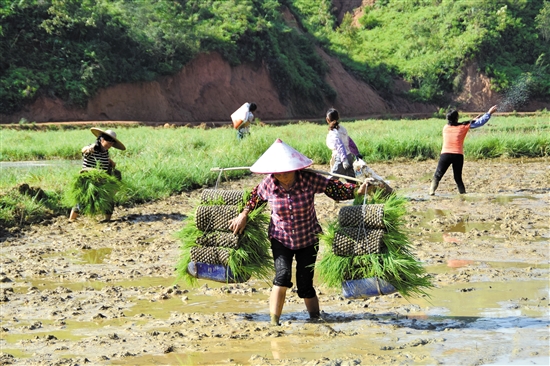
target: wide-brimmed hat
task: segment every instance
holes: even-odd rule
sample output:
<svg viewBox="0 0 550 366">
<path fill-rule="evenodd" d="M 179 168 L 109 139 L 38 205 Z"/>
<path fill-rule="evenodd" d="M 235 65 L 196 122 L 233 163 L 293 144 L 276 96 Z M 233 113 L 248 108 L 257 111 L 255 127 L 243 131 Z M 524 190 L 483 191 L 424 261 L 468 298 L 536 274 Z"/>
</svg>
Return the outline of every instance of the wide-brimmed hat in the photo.
<svg viewBox="0 0 550 366">
<path fill-rule="evenodd" d="M 294 171 L 306 168 L 313 164 L 313 161 L 290 146 L 286 144 L 278 138 L 250 168 L 250 171 L 254 173 L 264 174 L 281 173 Z"/>
<path fill-rule="evenodd" d="M 112 138 L 115 142 L 113 145 L 113 147 L 120 150 L 124 150 L 126 149 L 123 143 L 118 140 L 114 131 L 110 130 L 105 130 L 105 131 L 95 127 L 93 127 L 92 129 L 91 127 L 91 131 L 96 137 L 100 137 L 102 135 L 106 135 Z"/>
</svg>

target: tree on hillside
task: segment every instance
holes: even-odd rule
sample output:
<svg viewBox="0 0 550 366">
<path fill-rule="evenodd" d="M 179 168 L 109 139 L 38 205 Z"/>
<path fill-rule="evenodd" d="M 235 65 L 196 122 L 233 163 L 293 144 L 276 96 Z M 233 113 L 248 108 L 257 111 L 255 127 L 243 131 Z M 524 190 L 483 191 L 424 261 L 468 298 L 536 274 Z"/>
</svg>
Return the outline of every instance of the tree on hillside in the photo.
<svg viewBox="0 0 550 366">
<path fill-rule="evenodd" d="M 543 6 L 538 14 L 535 19 L 536 23 L 536 27 L 539 31 L 545 41 L 550 41 L 550 2 L 545 1 Z"/>
<path fill-rule="evenodd" d="M 247 62 L 267 65 L 283 103 L 293 105 L 295 111 L 305 113 L 323 104 L 326 99 L 333 100 L 336 94 L 323 78 L 328 68 L 315 51 L 313 38 L 286 25 L 281 16 L 281 2 L 277 0 L 168 0 L 146 1 L 112 0 L 26 0 L 20 1 L 0 0 L 0 113 L 11 114 L 41 95 L 62 99 L 66 103 L 81 107 L 100 89 L 117 83 L 154 80 L 157 76 L 175 74 L 200 52 L 218 52 L 233 65 Z"/>
</svg>

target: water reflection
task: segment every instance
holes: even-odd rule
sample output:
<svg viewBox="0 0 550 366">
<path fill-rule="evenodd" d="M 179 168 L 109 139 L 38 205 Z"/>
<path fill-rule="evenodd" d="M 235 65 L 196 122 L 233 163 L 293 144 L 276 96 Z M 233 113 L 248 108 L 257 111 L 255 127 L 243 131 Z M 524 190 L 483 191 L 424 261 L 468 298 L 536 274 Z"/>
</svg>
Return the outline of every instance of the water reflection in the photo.
<svg viewBox="0 0 550 366">
<path fill-rule="evenodd" d="M 54 167 L 78 165 L 82 164 L 81 160 L 42 160 L 38 161 L 18 161 L 14 162 L 8 161 L 0 161 L 0 169 L 9 168 L 17 168 L 22 169 L 24 168 L 29 169 L 45 167 Z"/>
<path fill-rule="evenodd" d="M 497 225 L 494 223 L 469 222 L 468 222 L 459 222 L 455 224 L 450 226 L 446 230 L 446 232 L 451 233 L 455 232 L 460 233 L 466 233 L 474 229 L 484 232 L 494 229 Z"/>
<path fill-rule="evenodd" d="M 427 316 L 448 317 L 471 317 L 479 319 L 492 318 L 495 322 L 494 327 L 500 327 L 500 321 L 496 318 L 533 317 L 548 317 L 550 313 L 548 307 L 538 306 L 550 297 L 550 289 L 547 281 L 535 280 L 528 281 L 490 282 L 479 282 L 464 284 L 451 284 L 441 288 L 431 291 L 432 298 L 429 302 L 422 298 L 411 300 L 411 303 L 421 306 Z"/>
<path fill-rule="evenodd" d="M 103 263 L 104 259 L 111 254 L 112 250 L 112 248 L 102 248 L 98 249 L 84 249 L 81 258 L 84 263 L 91 264 L 99 264 Z"/>
</svg>

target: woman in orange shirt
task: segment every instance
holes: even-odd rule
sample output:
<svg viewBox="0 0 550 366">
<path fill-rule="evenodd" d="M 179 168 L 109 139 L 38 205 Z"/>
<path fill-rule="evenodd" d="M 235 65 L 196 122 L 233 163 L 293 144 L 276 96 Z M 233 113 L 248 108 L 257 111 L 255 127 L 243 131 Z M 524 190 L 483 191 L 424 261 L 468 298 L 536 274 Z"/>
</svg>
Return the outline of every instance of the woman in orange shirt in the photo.
<svg viewBox="0 0 550 366">
<path fill-rule="evenodd" d="M 453 110 L 446 115 L 447 123 L 443 129 L 443 145 L 437 168 L 432 181 L 429 194 L 434 195 L 440 181 L 446 172 L 448 167 L 452 165 L 454 179 L 457 185 L 460 194 L 466 193 L 462 177 L 462 172 L 464 160 L 464 155 L 463 146 L 466 135 L 469 130 L 480 127 L 487 123 L 493 113 L 498 109 L 496 105 L 490 108 L 488 112 L 481 116 L 476 117 L 474 120 L 460 123 L 458 121 L 459 115 L 457 111 Z"/>
</svg>

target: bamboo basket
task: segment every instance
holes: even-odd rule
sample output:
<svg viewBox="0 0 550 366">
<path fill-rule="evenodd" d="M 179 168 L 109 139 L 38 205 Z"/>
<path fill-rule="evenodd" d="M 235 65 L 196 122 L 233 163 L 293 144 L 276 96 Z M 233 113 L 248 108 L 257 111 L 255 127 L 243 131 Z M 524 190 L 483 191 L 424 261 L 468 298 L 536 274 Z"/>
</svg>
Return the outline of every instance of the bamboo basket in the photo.
<svg viewBox="0 0 550 366">
<path fill-rule="evenodd" d="M 249 213 L 249 219 L 244 233 L 236 236 L 229 228 L 229 222 L 239 214 L 248 196 L 244 191 L 208 189 L 202 192 L 200 202 L 193 215 L 187 218 L 185 227 L 177 234 L 182 241 L 182 255 L 177 267 L 179 277 L 184 279 L 191 284 L 196 284 L 197 279 L 211 280 L 216 282 L 233 283 L 247 282 L 253 275 L 260 278 L 266 278 L 273 266 L 269 250 L 270 246 L 267 236 L 267 224 L 269 220 L 269 216 L 261 212 L 263 208 L 259 208 Z"/>
<path fill-rule="evenodd" d="M 329 287 L 341 287 L 344 298 L 364 298 L 389 294 L 398 292 L 405 297 L 416 295 L 428 295 L 425 290 L 432 287 L 431 278 L 425 271 L 421 263 L 414 258 L 408 238 L 403 229 L 404 223 L 403 217 L 406 212 L 405 199 L 394 194 L 388 195 L 380 191 L 369 198 L 369 203 L 366 197 L 354 200 L 354 206 L 343 207 L 339 213 L 338 218 L 328 223 L 320 237 L 324 247 L 321 259 L 316 265 L 320 280 Z"/>
</svg>

